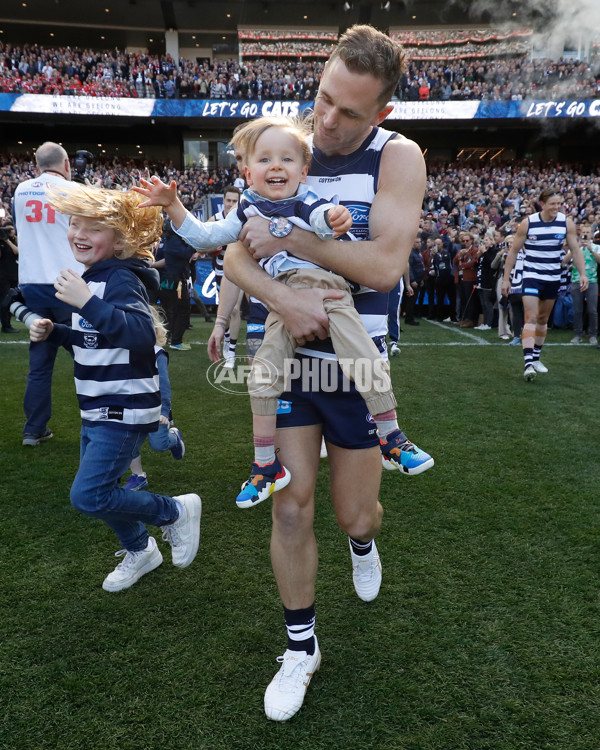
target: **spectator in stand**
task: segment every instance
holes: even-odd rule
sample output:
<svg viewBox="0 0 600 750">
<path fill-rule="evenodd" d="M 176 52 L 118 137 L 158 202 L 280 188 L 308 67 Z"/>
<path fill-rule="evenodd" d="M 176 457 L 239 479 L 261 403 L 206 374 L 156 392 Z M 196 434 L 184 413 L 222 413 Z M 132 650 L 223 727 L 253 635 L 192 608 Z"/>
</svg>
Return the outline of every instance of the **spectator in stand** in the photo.
<svg viewBox="0 0 600 750">
<path fill-rule="evenodd" d="M 574 336 L 570 343 L 581 344 L 583 336 L 584 305 L 587 316 L 589 343 L 597 346 L 598 322 L 598 264 L 600 264 L 600 246 L 593 243 L 592 226 L 588 223 L 583 223 L 578 228 L 578 237 L 580 248 L 584 257 L 586 274 L 590 284 L 587 289 L 581 290 L 580 275 L 574 264 L 571 271 L 571 294 L 573 302 L 573 320 Z M 570 250 L 563 259 L 563 265 L 569 264 L 573 258 Z"/>
<path fill-rule="evenodd" d="M 479 330 L 491 330 L 493 323 L 493 316 L 495 296 L 496 274 L 492 266 L 492 264 L 497 254 L 497 250 L 493 243 L 493 239 L 487 232 L 483 238 L 481 249 L 477 263 L 477 289 L 481 307 L 483 314 L 483 323 L 475 328 Z"/>
<path fill-rule="evenodd" d="M 434 241 L 436 250 L 433 257 L 434 279 L 435 277 L 436 318 L 439 322 L 445 320 L 456 322 L 456 292 L 454 280 L 453 254 L 453 246 L 451 242 L 444 244 L 440 238 Z M 449 304 L 449 310 L 445 306 L 445 299 L 447 296 Z"/>
<path fill-rule="evenodd" d="M 17 333 L 17 330 L 11 324 L 11 313 L 8 304 L 3 304 L 9 291 L 9 290 L 18 286 L 18 248 L 16 235 L 13 224 L 5 217 L 0 218 L 0 294 L 1 316 L 0 320 L 2 333 L 7 334 Z"/>
<path fill-rule="evenodd" d="M 418 326 L 419 322 L 415 320 L 414 312 L 417 295 L 423 284 L 425 273 L 425 267 L 420 250 L 421 243 L 418 235 L 409 256 L 409 275 L 410 285 L 415 293 L 411 295 L 405 295 L 405 321 L 407 325 Z"/>
<path fill-rule="evenodd" d="M 504 240 L 501 232 L 497 230 L 494 233 L 494 246 L 495 256 L 492 262 L 492 268 L 496 275 L 496 287 L 495 292 L 498 310 L 498 336 L 503 340 L 509 340 L 511 336 L 508 320 L 508 307 L 509 301 L 507 296 L 502 294 L 502 283 L 504 266 L 508 250 L 508 245 Z"/>
<path fill-rule="evenodd" d="M 464 230 L 458 237 L 462 247 L 456 255 L 455 262 L 458 269 L 460 301 L 461 303 L 460 328 L 474 328 L 477 317 L 478 306 L 475 300 L 475 286 L 477 279 L 477 261 L 479 253 L 472 234 Z"/>
</svg>

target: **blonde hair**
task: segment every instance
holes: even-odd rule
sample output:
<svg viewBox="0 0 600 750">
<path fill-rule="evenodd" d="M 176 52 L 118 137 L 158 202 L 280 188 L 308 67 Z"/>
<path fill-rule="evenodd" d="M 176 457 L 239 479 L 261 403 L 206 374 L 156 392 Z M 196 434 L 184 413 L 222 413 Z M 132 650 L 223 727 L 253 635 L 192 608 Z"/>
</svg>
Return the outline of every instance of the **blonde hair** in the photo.
<svg viewBox="0 0 600 750">
<path fill-rule="evenodd" d="M 98 219 L 100 223 L 114 230 L 123 247 L 115 256 L 119 259 L 133 257 L 154 260 L 153 249 L 160 238 L 162 231 L 162 209 L 157 206 L 140 209 L 138 205 L 147 199 L 131 189 L 124 192 L 66 182 L 65 186 L 54 184 L 47 188 L 50 205 L 61 213 L 73 216 L 80 216 Z"/>
<path fill-rule="evenodd" d="M 230 143 L 233 148 L 244 153 L 244 161 L 247 162 L 255 150 L 258 139 L 270 128 L 278 128 L 290 134 L 296 141 L 301 152 L 303 161 L 306 166 L 310 165 L 311 155 L 308 139 L 311 133 L 311 127 L 308 120 L 298 117 L 266 116 L 249 121 L 236 129 Z"/>
</svg>

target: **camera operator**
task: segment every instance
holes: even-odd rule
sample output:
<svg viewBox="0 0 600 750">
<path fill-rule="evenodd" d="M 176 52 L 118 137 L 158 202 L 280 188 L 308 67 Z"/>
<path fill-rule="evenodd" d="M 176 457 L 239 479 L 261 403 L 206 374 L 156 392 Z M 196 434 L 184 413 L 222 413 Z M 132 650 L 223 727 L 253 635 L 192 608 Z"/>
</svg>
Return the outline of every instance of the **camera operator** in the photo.
<svg viewBox="0 0 600 750">
<path fill-rule="evenodd" d="M 574 265 L 571 271 L 571 294 L 573 302 L 573 318 L 574 336 L 570 343 L 577 344 L 582 344 L 584 303 L 587 310 L 589 343 L 597 346 L 598 322 L 598 264 L 600 264 L 600 247 L 592 242 L 593 234 L 591 225 L 583 222 L 578 228 L 578 241 L 584 257 L 586 274 L 589 281 L 589 287 L 583 292 L 580 287 L 580 274 Z M 563 258 L 563 265 L 568 265 L 573 257 L 570 251 Z"/>
<path fill-rule="evenodd" d="M 14 228 L 5 215 L 1 215 L 0 218 L 0 302 L 5 299 L 10 289 L 17 286 L 18 282 L 18 251 L 16 235 Z M 1 329 L 2 333 L 8 334 L 17 332 L 17 330 L 11 326 L 11 313 L 9 307 L 2 305 L 0 316 Z M 3 214 L 5 213 L 4 209 L 0 209 Z"/>
<path fill-rule="evenodd" d="M 67 153 L 60 145 L 52 142 L 46 142 L 37 149 L 36 162 L 40 175 L 19 184 L 13 197 L 13 214 L 19 242 L 19 283 L 26 306 L 44 317 L 58 323 L 70 323 L 73 308 L 58 300 L 55 295 L 54 282 L 62 269 L 71 269 L 83 275 L 84 267 L 75 261 L 67 239 L 68 217 L 53 210 L 48 203 L 46 193 L 47 187 L 71 180 L 71 169 Z M 24 408 L 26 420 L 23 430 L 23 446 L 35 446 L 53 436 L 48 424 L 51 414 L 51 389 L 52 377 L 58 346 L 49 340 L 30 344 L 29 370 L 24 400 Z"/>
</svg>

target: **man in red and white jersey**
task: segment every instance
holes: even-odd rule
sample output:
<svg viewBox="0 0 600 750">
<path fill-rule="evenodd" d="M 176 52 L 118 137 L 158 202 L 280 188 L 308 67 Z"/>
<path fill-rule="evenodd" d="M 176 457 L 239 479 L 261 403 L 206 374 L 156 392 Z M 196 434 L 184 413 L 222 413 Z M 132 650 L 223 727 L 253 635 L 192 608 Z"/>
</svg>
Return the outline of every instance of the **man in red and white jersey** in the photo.
<svg viewBox="0 0 600 750">
<path fill-rule="evenodd" d="M 59 323 L 69 322 L 73 308 L 59 301 L 55 295 L 54 283 L 61 270 L 68 268 L 82 274 L 84 270 L 83 266 L 75 261 L 67 239 L 68 217 L 53 210 L 47 202 L 46 190 L 49 185 L 71 181 L 71 169 L 67 153 L 58 143 L 46 142 L 37 149 L 36 161 L 40 176 L 22 182 L 16 189 L 13 200 L 13 215 L 19 243 L 19 284 L 27 307 L 44 317 Z M 30 344 L 30 363 L 24 400 L 24 408 L 26 420 L 23 430 L 23 445 L 35 446 L 53 436 L 48 424 L 51 414 L 51 386 L 53 369 L 58 346 L 48 341 Z"/>
</svg>

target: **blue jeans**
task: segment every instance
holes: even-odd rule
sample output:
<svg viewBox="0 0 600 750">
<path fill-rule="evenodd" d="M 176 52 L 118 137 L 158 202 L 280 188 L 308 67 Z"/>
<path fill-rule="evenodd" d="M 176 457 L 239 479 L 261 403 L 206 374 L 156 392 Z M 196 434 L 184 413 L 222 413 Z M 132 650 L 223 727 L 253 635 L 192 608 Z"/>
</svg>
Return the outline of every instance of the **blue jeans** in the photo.
<svg viewBox="0 0 600 750">
<path fill-rule="evenodd" d="M 26 420 L 22 434 L 29 433 L 39 435 L 43 433 L 51 416 L 51 386 L 54 365 L 59 346 L 51 341 L 30 343 L 29 352 L 29 369 L 24 399 L 24 409 Z M 21 289 L 27 307 L 41 316 L 58 323 L 70 324 L 73 308 L 56 299 L 53 285 L 40 284 L 22 285 Z"/>
<path fill-rule="evenodd" d="M 164 452 L 168 450 L 176 444 L 177 440 L 174 434 L 169 433 L 169 428 L 167 425 L 161 424 L 156 432 L 148 433 L 148 440 L 153 451 L 158 452 Z M 140 453 L 139 449 L 137 453 L 134 457 L 138 457 Z"/>
<path fill-rule="evenodd" d="M 579 282 L 571 283 L 571 294 L 573 302 L 574 320 L 573 326 L 575 335 L 580 336 L 583 334 L 583 325 L 584 303 L 586 307 L 588 315 L 588 332 L 590 336 L 597 336 L 598 330 L 598 282 L 590 282 L 588 289 L 584 292 L 581 291 Z"/>
<path fill-rule="evenodd" d="M 103 425 L 88 427 L 84 425 L 81 429 L 80 465 L 72 486 L 70 496 L 72 505 L 83 514 L 102 519 L 116 534 L 123 548 L 129 551 L 136 551 L 147 548 L 148 534 L 145 524 L 157 526 L 168 525 L 177 519 L 179 510 L 173 498 L 142 491 L 123 490 L 119 485 L 120 478 L 125 474 L 133 457 L 138 454 L 147 434 L 131 430 L 122 430 Z"/>
</svg>

